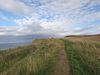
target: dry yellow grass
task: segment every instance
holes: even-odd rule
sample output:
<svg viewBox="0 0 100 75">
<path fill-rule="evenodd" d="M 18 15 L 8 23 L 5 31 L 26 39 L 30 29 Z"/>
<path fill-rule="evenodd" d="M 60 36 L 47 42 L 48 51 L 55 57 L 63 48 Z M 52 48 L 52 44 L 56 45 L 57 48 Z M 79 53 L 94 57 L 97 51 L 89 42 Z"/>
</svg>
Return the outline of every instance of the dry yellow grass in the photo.
<svg viewBox="0 0 100 75">
<path fill-rule="evenodd" d="M 64 44 L 61 40 L 55 39 L 51 39 L 47 38 L 49 39 L 38 39 L 33 41 L 30 45 L 22 47 L 19 47 L 7 50 L 1 51 L 0 52 L 0 75 L 56 75 L 54 74 L 56 70 L 57 72 L 56 66 L 60 66 L 56 64 L 60 61 L 60 60 L 58 56 L 61 50 L 62 50 L 62 46 L 64 46 Z"/>
<path fill-rule="evenodd" d="M 100 42 L 100 36 L 88 36 L 86 37 L 66 37 L 63 39 L 67 39 L 73 41 L 83 41 L 81 40 L 86 41 L 84 40 L 88 41 L 90 40 L 91 41 L 96 41 Z"/>
<path fill-rule="evenodd" d="M 70 68 L 72 75 L 100 75 L 100 40 L 100 36 L 94 36 L 92 37 L 75 37 L 57 38 L 50 38 L 40 39 L 34 40 L 31 44 L 27 46 L 14 48 L 6 50 L 4 50 L 0 51 L 0 75 L 57 75 L 55 74 L 62 75 L 67 75 L 67 72 L 64 70 L 67 70 L 64 66 L 68 68 L 68 66 L 66 66 L 66 56 L 64 52 L 66 46 L 66 53 L 69 58 L 69 61 L 72 66 Z M 58 39 L 60 39 L 65 39 L 62 41 Z M 62 49 L 63 51 L 63 52 L 61 51 Z M 65 41 L 65 45 L 64 43 Z M 70 59 L 71 57 L 71 61 Z"/>
<path fill-rule="evenodd" d="M 85 75 L 100 75 L 100 36 L 92 36 L 90 37 L 65 37 L 64 39 L 70 40 L 72 43 L 72 45 L 71 50 L 76 54 L 73 54 L 77 57 L 76 60 L 82 62 L 81 64 L 85 65 L 82 67 L 82 65 L 80 69 L 84 69 L 83 70 L 82 72 L 77 71 L 77 72 L 81 73 L 78 75 L 83 75 L 85 74 L 80 74 L 83 73 L 81 72 L 86 73 Z M 85 70 L 86 67 L 87 73 Z M 77 68 L 79 65 L 76 66 L 76 67 Z"/>
</svg>

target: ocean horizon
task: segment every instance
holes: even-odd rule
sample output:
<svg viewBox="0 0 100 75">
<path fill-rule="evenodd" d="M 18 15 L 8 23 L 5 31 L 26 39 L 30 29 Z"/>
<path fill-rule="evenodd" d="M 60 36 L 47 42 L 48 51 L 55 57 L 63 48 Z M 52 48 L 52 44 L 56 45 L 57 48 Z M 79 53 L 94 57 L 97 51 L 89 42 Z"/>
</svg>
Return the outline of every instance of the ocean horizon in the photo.
<svg viewBox="0 0 100 75">
<path fill-rule="evenodd" d="M 28 41 L 30 42 L 25 42 L 13 43 L 0 43 L 0 50 L 4 50 L 10 48 L 14 48 L 20 46 L 24 46 L 30 44 L 32 42 Z"/>
</svg>

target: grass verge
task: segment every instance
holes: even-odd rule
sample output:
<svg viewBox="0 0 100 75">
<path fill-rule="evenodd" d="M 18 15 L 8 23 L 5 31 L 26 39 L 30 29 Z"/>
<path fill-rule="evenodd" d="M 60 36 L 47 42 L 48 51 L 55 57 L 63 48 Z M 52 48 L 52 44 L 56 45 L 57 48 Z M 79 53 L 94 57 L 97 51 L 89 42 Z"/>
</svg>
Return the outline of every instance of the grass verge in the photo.
<svg viewBox="0 0 100 75">
<path fill-rule="evenodd" d="M 57 62 L 58 64 L 59 60 L 58 55 L 60 51 L 63 48 L 61 47 L 63 42 L 59 40 L 55 39 L 36 39 L 38 40 L 34 40 L 31 44 L 27 46 L 14 48 L 6 50 L 1 50 L 0 53 L 0 75 L 54 75 L 56 64 Z"/>
<path fill-rule="evenodd" d="M 88 42 L 82 42 L 84 41 L 80 42 L 79 41 L 77 42 L 72 42 L 68 40 L 64 39 L 62 39 L 65 43 L 67 56 L 68 56 L 70 68 L 70 74 L 73 75 L 100 75 L 100 54 L 99 56 L 100 50 L 100 43 Z"/>
</svg>

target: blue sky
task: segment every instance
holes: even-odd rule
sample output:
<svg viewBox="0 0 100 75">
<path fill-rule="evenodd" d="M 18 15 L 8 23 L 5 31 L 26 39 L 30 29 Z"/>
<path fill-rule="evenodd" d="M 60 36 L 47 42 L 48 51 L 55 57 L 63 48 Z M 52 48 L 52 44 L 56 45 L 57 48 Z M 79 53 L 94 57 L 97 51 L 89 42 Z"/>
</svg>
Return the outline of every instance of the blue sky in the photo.
<svg viewBox="0 0 100 75">
<path fill-rule="evenodd" d="M 28 35 L 45 34 L 55 35 L 60 36 L 73 35 L 77 35 L 86 34 L 84 35 L 91 34 L 99 34 L 100 32 L 100 0 L 0 0 L 0 36 L 5 35 L 10 35 L 17 36 Z"/>
</svg>

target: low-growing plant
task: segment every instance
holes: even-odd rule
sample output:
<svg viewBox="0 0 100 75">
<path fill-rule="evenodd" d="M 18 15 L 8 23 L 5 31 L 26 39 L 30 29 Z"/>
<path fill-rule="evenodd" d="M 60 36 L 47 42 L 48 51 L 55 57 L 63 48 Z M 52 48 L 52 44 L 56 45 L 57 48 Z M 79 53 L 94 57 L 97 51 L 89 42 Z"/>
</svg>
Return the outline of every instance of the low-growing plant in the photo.
<svg viewBox="0 0 100 75">
<path fill-rule="evenodd" d="M 100 75 L 100 42 L 87 40 L 82 40 L 84 39 L 80 40 L 82 39 L 78 40 L 75 40 L 75 42 L 72 38 L 72 42 L 70 38 L 70 41 L 65 39 L 62 40 L 65 42 L 66 49 L 66 53 L 68 56 L 70 67 L 70 71 L 71 75 Z"/>
</svg>

